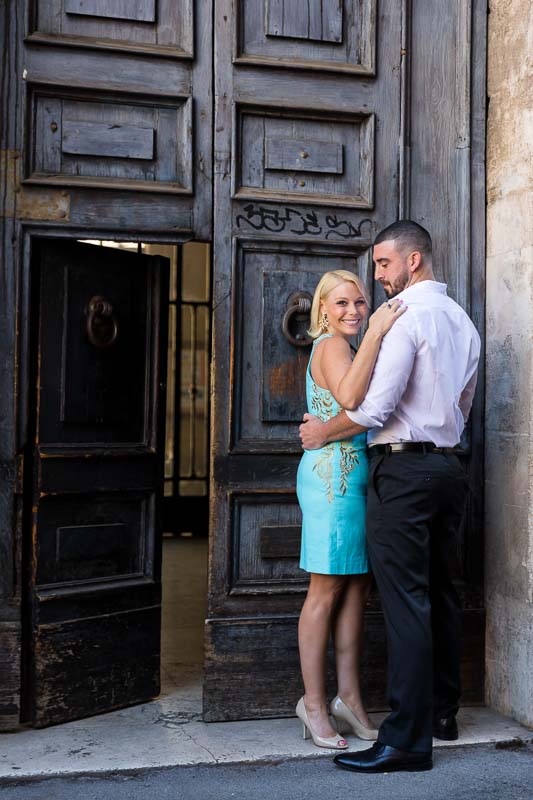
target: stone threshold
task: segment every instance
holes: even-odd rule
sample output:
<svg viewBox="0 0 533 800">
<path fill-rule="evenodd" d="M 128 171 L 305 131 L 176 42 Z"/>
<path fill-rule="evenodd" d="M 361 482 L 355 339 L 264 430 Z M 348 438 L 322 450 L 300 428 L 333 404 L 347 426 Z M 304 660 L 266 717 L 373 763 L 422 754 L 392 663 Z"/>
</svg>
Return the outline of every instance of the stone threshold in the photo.
<svg viewBox="0 0 533 800">
<path fill-rule="evenodd" d="M 182 766 L 278 762 L 293 759 L 331 757 L 334 751 L 317 748 L 309 741 L 303 741 L 300 722 L 297 718 L 205 724 L 194 714 L 177 710 L 163 698 L 140 706 L 41 730 L 27 729 L 0 736 L 0 783 L 15 780 L 62 776 L 128 773 L 160 768 Z M 461 708 L 459 716 L 460 739 L 455 742 L 434 741 L 436 748 L 493 744 L 497 746 L 518 746 L 533 741 L 533 732 L 514 721 L 486 708 Z M 370 744 L 349 735 L 350 749 L 354 751 L 368 748 Z M 378 724 L 385 714 L 373 714 L 373 719 Z"/>
</svg>

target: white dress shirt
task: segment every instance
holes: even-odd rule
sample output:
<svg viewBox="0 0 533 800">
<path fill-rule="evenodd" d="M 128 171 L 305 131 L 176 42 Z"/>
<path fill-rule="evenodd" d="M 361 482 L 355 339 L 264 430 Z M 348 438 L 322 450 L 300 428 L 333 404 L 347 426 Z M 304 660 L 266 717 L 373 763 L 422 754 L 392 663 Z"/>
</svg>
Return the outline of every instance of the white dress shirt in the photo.
<svg viewBox="0 0 533 800">
<path fill-rule="evenodd" d="M 408 310 L 397 321 L 383 339 L 366 397 L 357 409 L 346 412 L 353 421 L 369 429 L 368 445 L 406 441 L 432 442 L 439 447 L 452 447 L 458 444 L 471 408 L 475 388 L 480 350 L 480 337 L 473 324 L 463 309 L 447 295 L 445 284 L 430 280 L 413 284 L 396 296 L 408 305 Z"/>
</svg>

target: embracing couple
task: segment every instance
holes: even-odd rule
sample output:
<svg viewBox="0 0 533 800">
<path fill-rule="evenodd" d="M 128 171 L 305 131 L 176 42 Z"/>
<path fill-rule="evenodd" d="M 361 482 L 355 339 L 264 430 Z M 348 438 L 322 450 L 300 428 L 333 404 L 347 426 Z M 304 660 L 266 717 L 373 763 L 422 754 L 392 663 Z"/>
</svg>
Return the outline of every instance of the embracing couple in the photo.
<svg viewBox="0 0 533 800">
<path fill-rule="evenodd" d="M 298 471 L 297 490 L 303 518 L 300 567 L 310 573 L 310 585 L 299 621 L 299 646 L 305 693 L 296 706 L 305 733 L 318 746 L 344 750 L 349 746 L 340 734 L 350 731 L 360 738 L 375 741 L 369 749 L 354 753 L 340 752 L 335 759 L 337 766 L 360 772 L 431 769 L 432 738 L 457 739 L 456 716 L 460 693 L 460 603 L 448 570 L 448 558 L 464 509 L 467 491 L 466 475 L 453 449 L 459 442 L 473 402 L 481 340 L 467 314 L 447 294 L 445 285 L 434 280 L 431 236 L 419 224 L 406 220 L 392 224 L 377 236 L 373 250 L 376 277 L 389 299 L 370 317 L 367 331 L 354 358 L 350 342 L 369 314 L 369 299 L 360 278 L 345 269 L 328 272 L 320 280 L 313 298 L 310 333 L 315 338 L 307 372 L 307 411 L 300 432 L 304 452 Z M 383 607 L 388 649 L 388 696 L 391 712 L 376 731 L 365 711 L 360 693 L 359 668 L 364 608 L 370 589 L 372 570 Z M 338 683 L 337 694 L 328 709 L 325 682 L 327 643 L 333 633 Z"/>
</svg>

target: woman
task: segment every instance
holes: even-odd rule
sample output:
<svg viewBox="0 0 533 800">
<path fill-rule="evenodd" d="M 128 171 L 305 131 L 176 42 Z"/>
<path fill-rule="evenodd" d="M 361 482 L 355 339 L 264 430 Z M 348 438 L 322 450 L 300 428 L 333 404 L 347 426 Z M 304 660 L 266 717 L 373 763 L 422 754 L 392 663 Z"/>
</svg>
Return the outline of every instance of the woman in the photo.
<svg viewBox="0 0 533 800">
<path fill-rule="evenodd" d="M 347 726 L 360 738 L 371 740 L 378 736 L 363 706 L 359 682 L 359 659 L 362 636 L 363 611 L 371 586 L 365 540 L 365 521 L 367 476 L 366 433 L 348 440 L 330 443 L 318 450 L 305 451 L 298 469 L 297 492 L 303 518 L 300 567 L 310 573 L 310 584 L 300 617 L 298 631 L 301 666 L 305 691 L 296 708 L 296 714 L 302 720 L 305 739 L 310 734 L 316 746 L 344 749 L 349 745 L 331 726 L 326 699 L 326 657 L 329 634 L 332 630 L 335 651 L 338 693 L 330 705 L 338 730 L 343 733 Z M 370 317 L 368 329 L 354 359 L 349 339 L 358 333 L 369 312 L 369 304 L 364 286 L 357 276 L 347 270 L 336 270 L 323 275 L 316 289 L 312 303 L 310 335 L 315 339 L 306 377 L 308 411 L 324 420 L 334 417 L 343 408 L 354 409 L 365 397 L 383 337 L 407 308 L 399 301 L 385 303 Z"/>
</svg>

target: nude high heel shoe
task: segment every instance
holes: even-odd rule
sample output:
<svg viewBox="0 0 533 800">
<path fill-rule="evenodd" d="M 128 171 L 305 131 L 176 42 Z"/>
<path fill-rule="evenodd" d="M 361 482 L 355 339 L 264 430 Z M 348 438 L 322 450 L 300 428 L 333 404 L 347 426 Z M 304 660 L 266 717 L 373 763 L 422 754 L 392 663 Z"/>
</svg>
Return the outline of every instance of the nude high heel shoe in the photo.
<svg viewBox="0 0 533 800">
<path fill-rule="evenodd" d="M 347 748 L 348 744 L 345 739 L 336 734 L 334 737 L 320 737 L 312 728 L 307 714 L 303 696 L 298 702 L 296 708 L 296 714 L 302 722 L 303 728 L 303 738 L 308 739 L 310 735 L 315 745 L 319 747 L 330 748 L 338 750 L 343 750 Z"/>
<path fill-rule="evenodd" d="M 357 717 L 338 695 L 332 701 L 330 705 L 330 711 L 336 722 L 339 733 L 345 733 L 350 730 L 359 738 L 363 740 L 373 741 L 377 740 L 378 730 L 374 728 L 368 728 L 362 724 Z"/>
</svg>

